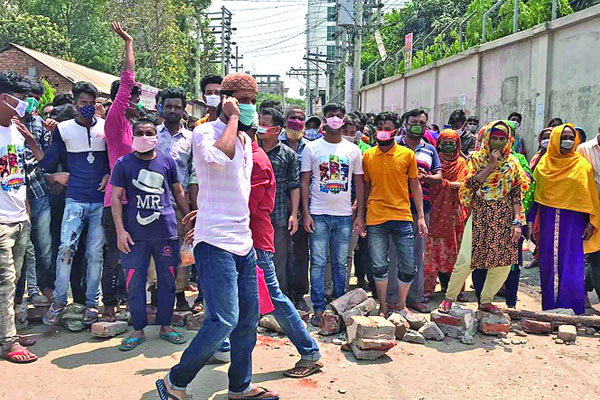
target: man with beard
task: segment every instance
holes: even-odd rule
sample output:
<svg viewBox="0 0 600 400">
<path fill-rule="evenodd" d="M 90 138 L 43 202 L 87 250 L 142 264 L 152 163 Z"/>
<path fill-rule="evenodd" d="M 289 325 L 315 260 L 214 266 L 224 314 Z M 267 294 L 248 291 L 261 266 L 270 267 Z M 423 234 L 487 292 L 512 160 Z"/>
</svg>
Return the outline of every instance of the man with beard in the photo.
<svg viewBox="0 0 600 400">
<path fill-rule="evenodd" d="M 388 259 L 390 237 L 394 243 L 398 262 L 397 284 L 398 288 L 398 307 L 401 312 L 410 313 L 407 308 L 406 301 L 411 284 L 417 273 L 414 254 L 415 240 L 415 232 L 421 237 L 427 236 L 427 227 L 423 210 L 423 199 L 417 164 L 417 155 L 408 148 L 395 143 L 394 138 L 399 127 L 399 122 L 393 113 L 383 112 L 375 118 L 377 146 L 366 150 L 363 156 L 363 167 L 365 175 L 367 199 L 367 240 L 372 263 L 372 271 L 378 296 L 380 301 L 380 315 L 387 317 L 388 309 L 386 300 L 388 284 L 389 264 Z M 409 193 L 410 189 L 417 216 L 417 233 L 413 229 L 413 217 Z M 394 170 L 394 174 L 387 173 L 388 170 Z"/>
<path fill-rule="evenodd" d="M 161 400 L 186 398 L 186 388 L 229 336 L 231 343 L 231 362 L 229 370 L 229 399 L 266 398 L 273 400 L 279 399 L 278 394 L 252 384 L 252 354 L 256 341 L 256 330 L 258 322 L 258 294 L 256 268 L 250 222 L 249 202 L 251 187 L 250 179 L 253 167 L 251 139 L 245 132 L 251 127 L 256 113 L 256 101 L 258 86 L 253 77 L 244 73 L 234 73 L 226 76 L 223 81 L 221 94 L 225 96 L 220 115 L 216 121 L 198 126 L 193 133 L 194 163 L 200 190 L 198 197 L 199 208 L 194 229 L 194 253 L 199 279 L 205 299 L 206 317 L 200 330 L 184 352 L 179 363 L 171 369 L 168 375 L 156 383 Z"/>
<path fill-rule="evenodd" d="M 346 285 L 348 248 L 353 229 L 356 234 L 364 234 L 364 183 L 362 167 L 362 155 L 358 146 L 342 138 L 342 129 L 344 124 L 345 108 L 340 104 L 328 104 L 324 109 L 326 124 L 324 136 L 308 144 L 303 155 L 301 167 L 301 193 L 303 213 L 303 224 L 306 231 L 310 233 L 310 248 L 311 266 L 310 270 L 311 298 L 315 312 L 310 322 L 318 327 L 326 307 L 324 277 L 327 256 L 331 246 L 331 255 L 333 282 L 333 295 L 336 299 L 345 293 Z M 351 197 L 351 185 L 354 181 L 356 192 L 357 212 L 355 220 L 352 220 L 353 212 Z"/>
<path fill-rule="evenodd" d="M 61 228 L 61 238 L 56 265 L 56 276 L 53 302 L 43 319 L 44 324 L 53 325 L 58 323 L 67 303 L 70 273 L 74 257 L 82 230 L 87 225 L 86 257 L 87 265 L 86 283 L 86 306 L 82 319 L 83 325 L 90 325 L 97 320 L 100 283 L 103 261 L 103 247 L 105 243 L 105 236 L 102 222 L 104 191 L 110 175 L 109 163 L 105 139 L 104 120 L 94 116 L 98 91 L 90 82 L 76 82 L 72 90 L 78 114 L 76 118 L 59 123 L 53 135 L 52 143 L 41 163 L 42 167 L 53 174 L 61 160 L 66 157 L 69 175 L 67 187 L 66 203 Z"/>
<path fill-rule="evenodd" d="M 190 177 L 192 173 L 192 132 L 185 128 L 182 123 L 183 116 L 186 105 L 186 94 L 184 89 L 179 87 L 170 87 L 161 91 L 161 101 L 163 112 L 164 122 L 157 127 L 158 144 L 157 150 L 169 155 L 176 161 L 179 179 L 187 197 L 189 192 L 190 184 Z M 190 272 L 191 266 L 180 265 L 177 269 L 176 292 L 176 311 L 189 311 L 191 308 L 185 297 L 185 291 L 190 284 Z M 181 221 L 185 215 L 179 207 L 175 207 L 177 219 L 177 227 L 180 245 L 184 238 L 184 227 Z M 155 283 L 156 279 L 155 270 L 151 269 L 150 282 Z"/>
<path fill-rule="evenodd" d="M 105 124 L 105 137 L 111 171 L 118 159 L 132 152 L 132 142 L 133 138 L 132 121 L 139 116 L 137 105 L 140 99 L 141 89 L 135 85 L 135 66 L 133 46 L 133 39 L 127 32 L 123 30 L 118 22 L 112 22 L 112 30 L 125 41 L 125 56 L 121 73 L 121 79 L 113 82 L 111 86 L 111 98 L 113 102 L 107 114 Z M 102 286 L 104 310 L 100 321 L 116 322 L 116 310 L 119 303 L 119 297 L 123 294 L 126 301 L 126 293 L 121 293 L 119 289 L 119 277 L 122 273 L 122 268 L 119 261 L 120 253 L 117 244 L 117 233 L 111 210 L 111 202 L 112 186 L 109 182 L 104 199 L 104 208 L 102 216 L 102 224 L 104 228 L 107 243 L 102 276 Z M 122 200 L 124 204 L 126 200 L 124 196 Z"/>
</svg>

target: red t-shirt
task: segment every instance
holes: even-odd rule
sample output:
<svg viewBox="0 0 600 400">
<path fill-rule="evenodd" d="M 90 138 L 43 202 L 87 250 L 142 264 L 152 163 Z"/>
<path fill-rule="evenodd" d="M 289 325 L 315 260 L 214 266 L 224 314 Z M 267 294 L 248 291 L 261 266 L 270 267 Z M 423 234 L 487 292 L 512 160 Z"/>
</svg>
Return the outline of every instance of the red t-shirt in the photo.
<svg viewBox="0 0 600 400">
<path fill-rule="evenodd" d="M 274 209 L 276 186 L 275 175 L 270 161 L 263 149 L 259 147 L 257 141 L 252 141 L 252 153 L 253 165 L 251 177 L 251 188 L 249 204 L 250 214 L 250 227 L 252 234 L 253 243 L 255 248 L 274 253 L 274 230 L 270 219 L 270 215 Z"/>
</svg>

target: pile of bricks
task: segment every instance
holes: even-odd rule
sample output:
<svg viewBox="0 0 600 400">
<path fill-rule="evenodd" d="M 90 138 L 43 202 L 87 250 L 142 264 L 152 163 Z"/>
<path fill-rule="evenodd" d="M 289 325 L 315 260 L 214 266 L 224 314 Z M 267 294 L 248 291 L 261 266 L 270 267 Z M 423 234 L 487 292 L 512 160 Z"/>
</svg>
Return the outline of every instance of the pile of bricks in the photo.
<svg viewBox="0 0 600 400">
<path fill-rule="evenodd" d="M 347 332 L 347 341 L 354 354 L 357 359 L 366 360 L 374 360 L 382 356 L 389 350 L 397 344 L 395 334 L 396 326 L 382 317 L 376 316 L 369 317 L 367 316 L 350 316 L 348 319 Z"/>
</svg>

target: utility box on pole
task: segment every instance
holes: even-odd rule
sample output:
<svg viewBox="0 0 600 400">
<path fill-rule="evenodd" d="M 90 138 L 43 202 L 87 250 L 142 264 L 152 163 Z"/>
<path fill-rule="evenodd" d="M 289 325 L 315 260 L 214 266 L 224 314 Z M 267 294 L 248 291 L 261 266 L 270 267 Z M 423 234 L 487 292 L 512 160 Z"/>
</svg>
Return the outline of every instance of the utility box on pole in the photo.
<svg viewBox="0 0 600 400">
<path fill-rule="evenodd" d="M 337 23 L 338 26 L 354 26 L 355 20 L 355 0 L 338 0 Z"/>
</svg>

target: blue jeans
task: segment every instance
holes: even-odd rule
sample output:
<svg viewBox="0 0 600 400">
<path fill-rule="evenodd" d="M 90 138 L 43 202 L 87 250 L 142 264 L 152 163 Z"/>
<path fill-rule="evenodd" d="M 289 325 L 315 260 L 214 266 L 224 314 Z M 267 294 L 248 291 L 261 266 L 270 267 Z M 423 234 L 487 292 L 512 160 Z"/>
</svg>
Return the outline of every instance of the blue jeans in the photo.
<svg viewBox="0 0 600 400">
<path fill-rule="evenodd" d="M 105 243 L 105 235 L 101 222 L 103 203 L 99 202 L 89 203 L 80 202 L 67 198 L 61 228 L 61 239 L 56 264 L 56 275 L 54 295 L 55 302 L 66 305 L 67 295 L 73 259 L 78 247 L 79 240 L 83 227 L 87 224 L 86 258 L 87 262 L 86 281 L 87 285 L 86 294 L 86 306 L 97 307 L 100 293 L 100 282 L 103 260 L 103 247 Z"/>
<path fill-rule="evenodd" d="M 328 249 L 331 245 L 332 252 L 331 257 L 332 266 L 333 296 L 335 298 L 342 296 L 345 292 L 347 269 L 347 263 L 349 243 L 352 233 L 352 216 L 311 215 L 314 221 L 314 232 L 310 234 L 310 255 L 311 261 L 310 270 L 311 292 L 311 299 L 315 312 L 320 312 L 324 311 L 326 307 L 325 296 L 325 266 L 327 262 Z"/>
<path fill-rule="evenodd" d="M 389 269 L 390 263 L 388 258 L 389 253 L 390 236 L 396 248 L 398 262 L 398 279 L 403 284 L 410 284 L 416 275 L 417 269 L 414 260 L 414 233 L 412 221 L 388 221 L 381 224 L 367 226 L 367 238 L 372 264 L 372 271 L 375 281 L 383 281 L 388 279 Z"/>
<path fill-rule="evenodd" d="M 138 240 L 135 245 L 130 245 L 130 254 L 120 253 L 121 262 L 126 272 L 126 287 L 128 294 L 128 305 L 132 318 L 132 325 L 135 330 L 143 330 L 147 325 L 146 287 L 147 282 L 148 267 L 151 255 L 155 262 L 158 283 L 157 290 L 157 309 L 156 324 L 162 326 L 170 326 L 172 318 L 175 299 L 175 270 L 179 263 L 180 246 L 178 239 L 168 240 L 154 239 L 156 240 Z"/>
<path fill-rule="evenodd" d="M 51 288 L 54 281 L 54 275 L 51 268 L 52 260 L 52 239 L 50 231 L 51 221 L 51 210 L 49 201 L 47 195 L 40 198 L 29 200 L 31 215 L 31 239 L 34 245 L 35 250 L 37 285 L 40 289 Z"/>
<path fill-rule="evenodd" d="M 273 260 L 273 253 L 258 249 L 256 249 L 257 257 L 257 264 L 264 272 L 266 282 L 274 308 L 273 314 L 278 323 L 290 340 L 294 345 L 303 359 L 314 361 L 319 360 L 321 356 L 317 343 L 308 333 L 296 309 L 287 296 L 280 290 Z"/>
<path fill-rule="evenodd" d="M 244 256 L 239 256 L 203 242 L 195 245 L 194 252 L 199 280 L 206 305 L 204 324 L 184 352 L 179 363 L 170 370 L 169 381 L 174 389 L 184 390 L 215 352 L 219 351 L 225 339 L 230 336 L 231 348 L 231 362 L 228 374 L 229 378 L 229 390 L 231 394 L 244 394 L 251 390 L 252 362 L 252 354 L 256 341 L 256 330 L 259 316 L 258 305 L 258 292 L 256 270 L 256 262 L 252 251 Z"/>
</svg>

